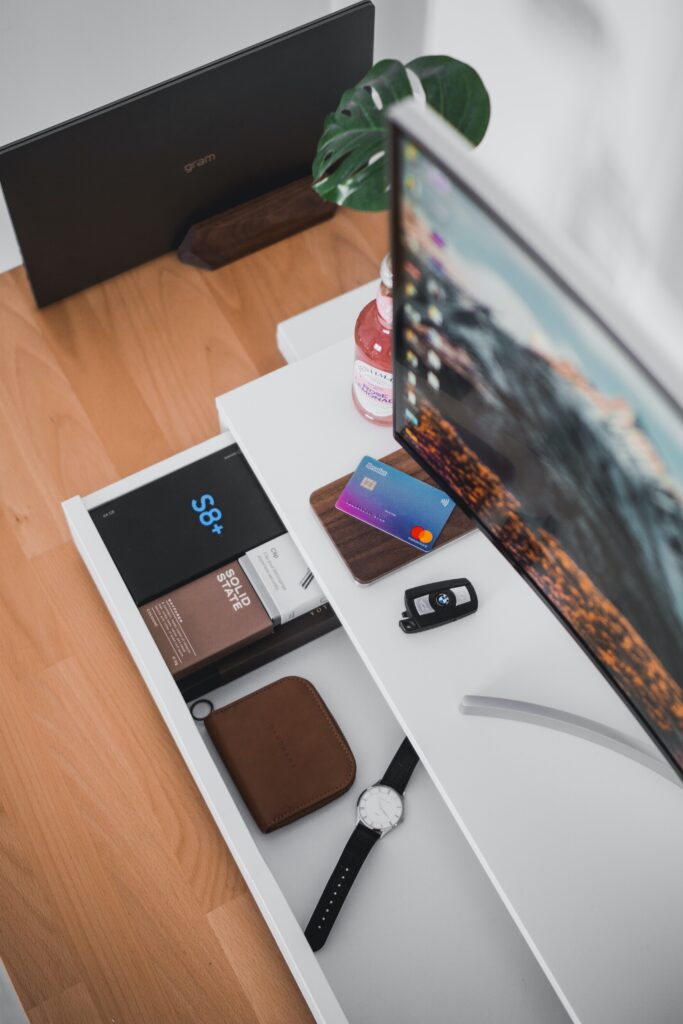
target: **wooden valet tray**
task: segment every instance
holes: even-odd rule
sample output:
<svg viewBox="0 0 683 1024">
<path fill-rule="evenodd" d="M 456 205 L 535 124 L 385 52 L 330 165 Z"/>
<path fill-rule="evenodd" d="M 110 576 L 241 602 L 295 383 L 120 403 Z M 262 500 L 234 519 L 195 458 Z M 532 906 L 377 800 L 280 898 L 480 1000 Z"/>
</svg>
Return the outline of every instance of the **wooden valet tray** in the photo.
<svg viewBox="0 0 683 1024">
<path fill-rule="evenodd" d="M 310 497 L 310 504 L 355 580 L 361 584 L 368 584 L 391 572 L 424 556 L 430 552 L 421 552 L 407 544 L 336 509 L 334 504 L 353 474 L 350 473 L 313 492 Z M 453 511 L 434 546 L 438 548 L 475 530 L 470 518 L 457 506 Z M 390 466 L 432 485 L 433 481 L 404 450 L 400 449 L 379 460 Z"/>
</svg>

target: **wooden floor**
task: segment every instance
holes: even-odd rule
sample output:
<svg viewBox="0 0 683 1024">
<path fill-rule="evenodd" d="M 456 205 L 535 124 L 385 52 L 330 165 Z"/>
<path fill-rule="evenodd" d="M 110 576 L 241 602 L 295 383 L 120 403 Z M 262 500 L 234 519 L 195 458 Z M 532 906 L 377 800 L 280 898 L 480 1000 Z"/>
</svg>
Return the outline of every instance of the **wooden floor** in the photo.
<svg viewBox="0 0 683 1024">
<path fill-rule="evenodd" d="M 69 538 L 59 502 L 75 494 L 85 494 L 214 434 L 217 426 L 213 397 L 281 365 L 274 341 L 276 322 L 375 277 L 387 245 L 385 217 L 342 212 L 326 223 L 214 273 L 186 268 L 172 254 L 40 312 L 34 308 L 22 269 L 0 276 L 0 670 L 2 674 L 2 712 L 0 716 L 0 952 L 32 1024 L 252 1024 L 287 1024 L 312 1018 L 125 648 Z"/>
</svg>

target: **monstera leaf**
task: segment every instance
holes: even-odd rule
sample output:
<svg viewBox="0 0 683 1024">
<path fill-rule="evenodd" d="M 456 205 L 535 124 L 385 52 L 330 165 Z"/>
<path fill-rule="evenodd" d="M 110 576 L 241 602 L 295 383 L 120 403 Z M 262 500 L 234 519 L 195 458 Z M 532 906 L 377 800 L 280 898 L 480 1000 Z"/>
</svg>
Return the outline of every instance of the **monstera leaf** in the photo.
<svg viewBox="0 0 683 1024">
<path fill-rule="evenodd" d="M 326 118 L 313 166 L 314 188 L 323 199 L 359 210 L 374 211 L 387 209 L 389 200 L 388 192 L 386 111 L 396 101 L 412 95 L 420 96 L 476 146 L 483 138 L 489 121 L 490 105 L 488 94 L 477 72 L 468 65 L 447 56 L 419 57 L 405 65 L 396 60 L 385 60 L 376 64 L 355 87 L 344 93 L 336 111 Z"/>
</svg>

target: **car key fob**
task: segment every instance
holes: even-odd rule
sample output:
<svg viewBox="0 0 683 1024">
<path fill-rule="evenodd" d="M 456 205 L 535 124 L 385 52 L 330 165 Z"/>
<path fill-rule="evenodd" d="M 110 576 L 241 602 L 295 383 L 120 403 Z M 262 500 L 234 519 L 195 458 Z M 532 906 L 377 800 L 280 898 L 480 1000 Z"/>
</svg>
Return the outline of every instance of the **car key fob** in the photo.
<svg viewBox="0 0 683 1024">
<path fill-rule="evenodd" d="M 478 607 L 478 600 L 475 590 L 469 580 L 462 578 L 434 583 L 405 590 L 405 610 L 399 623 L 400 628 L 407 633 L 422 631 L 450 622 L 456 621 L 476 611 Z"/>
</svg>

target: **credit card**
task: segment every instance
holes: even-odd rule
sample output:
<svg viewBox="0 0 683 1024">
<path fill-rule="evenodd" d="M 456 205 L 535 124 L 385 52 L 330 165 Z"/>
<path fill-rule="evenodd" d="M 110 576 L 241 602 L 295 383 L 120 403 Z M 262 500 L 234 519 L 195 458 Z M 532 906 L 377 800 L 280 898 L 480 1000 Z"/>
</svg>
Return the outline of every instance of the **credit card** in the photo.
<svg viewBox="0 0 683 1024">
<path fill-rule="evenodd" d="M 431 550 L 455 506 L 455 502 L 442 491 L 371 457 L 365 456 L 335 503 L 337 509 L 402 541 L 424 552 Z"/>
</svg>

